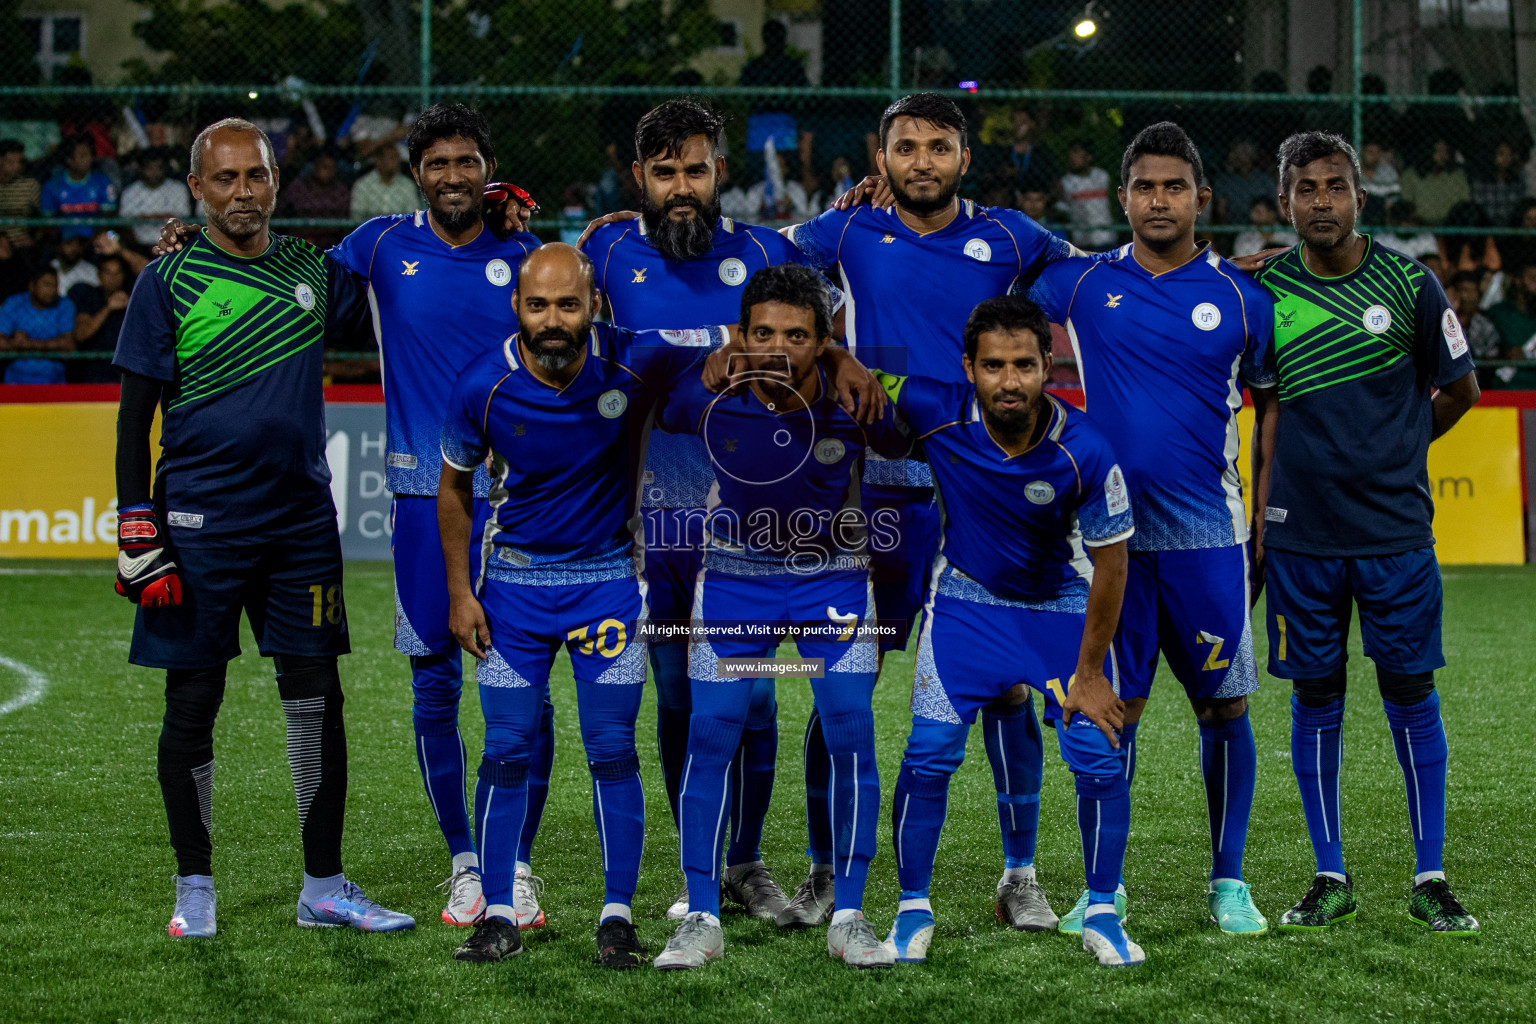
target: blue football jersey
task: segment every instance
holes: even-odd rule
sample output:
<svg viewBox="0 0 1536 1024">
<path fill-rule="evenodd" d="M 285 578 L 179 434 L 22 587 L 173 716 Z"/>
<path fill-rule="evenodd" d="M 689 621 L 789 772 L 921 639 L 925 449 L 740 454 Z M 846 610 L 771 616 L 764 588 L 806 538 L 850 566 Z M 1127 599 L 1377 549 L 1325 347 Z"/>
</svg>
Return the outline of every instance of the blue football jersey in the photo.
<svg viewBox="0 0 1536 1024">
<path fill-rule="evenodd" d="M 710 251 L 697 259 L 682 261 L 667 260 L 645 237 L 644 220 L 632 220 L 600 227 L 583 247 L 595 265 L 598 288 L 608 299 L 614 324 L 635 331 L 693 328 L 703 324 L 729 324 L 739 322 L 742 287 L 758 269 L 787 262 L 807 262 L 798 249 L 776 231 L 723 218 L 717 222 Z M 642 503 L 649 508 L 703 508 L 713 479 L 708 456 L 697 436 L 658 432 L 649 441 Z"/>
<path fill-rule="evenodd" d="M 1174 270 L 1155 275 L 1142 268 L 1127 244 L 1115 252 L 1051 264 L 1028 292 L 1052 320 L 1064 326 L 1075 350 L 1090 417 L 1107 438 L 1123 467 L 1136 508 L 1137 531 L 1130 547 L 1143 551 L 1188 550 L 1228 546 L 1247 541 L 1249 532 L 1242 496 L 1237 415 L 1242 405 L 1241 386 L 1272 387 L 1274 373 L 1263 364 L 1274 331 L 1272 300 L 1263 288 L 1209 248 Z"/>
<path fill-rule="evenodd" d="M 593 325 L 583 362 L 573 382 L 559 390 L 543 382 L 521 363 L 515 334 L 505 339 L 498 350 L 476 358 L 457 378 L 441 430 L 441 459 L 466 472 L 492 454 L 491 516 L 482 541 L 489 576 L 530 585 L 552 585 L 623 577 L 636 572 L 639 471 L 658 402 L 686 375 L 700 373 L 707 353 L 725 342 L 723 329 L 634 333 L 603 322 Z"/>
<path fill-rule="evenodd" d="M 709 392 L 697 378 L 683 382 L 667 400 L 659 421 L 665 430 L 698 438 L 713 466 L 715 483 L 707 502 L 705 567 L 737 575 L 807 575 L 819 572 L 867 569 L 868 543 L 895 545 L 890 524 L 866 524 L 859 504 L 858 485 L 867 448 L 895 458 L 905 454 L 909 445 L 888 405 L 881 418 L 863 428 L 841 408 L 822 371 L 818 367 L 819 397 L 807 403 L 792 395 L 770 407 L 747 386 L 724 395 Z"/>
<path fill-rule="evenodd" d="M 434 232 L 424 211 L 370 219 L 329 252 L 366 283 L 381 357 L 387 424 L 386 484 L 394 494 L 436 495 L 440 468 L 438 441 L 450 394 L 461 369 L 480 354 L 500 350 L 502 340 L 515 329 L 512 296 L 521 259 L 542 243 L 535 235 L 518 233 L 501 242 L 487 229 L 466 245 L 451 247 Z M 476 496 L 485 496 L 490 481 L 484 472 L 477 474 Z"/>
<path fill-rule="evenodd" d="M 845 335 L 850 350 L 867 366 L 878 366 L 892 373 L 920 375 L 946 382 L 963 382 L 963 327 L 974 307 L 985 299 L 1007 294 L 1021 282 L 1029 283 L 1044 266 L 1078 252 L 1019 211 L 981 206 L 963 199 L 954 221 L 937 231 L 922 235 L 904 224 L 894 210 L 859 206 L 847 211 L 829 210 L 788 230 L 791 239 L 814 266 L 831 275 L 845 293 Z M 884 463 L 873 459 L 865 477 L 872 484 L 931 486 L 928 468 L 919 462 Z"/>
<path fill-rule="evenodd" d="M 882 382 L 893 397 L 898 414 L 926 450 L 943 510 L 943 531 L 936 575 L 958 596 L 987 603 L 1020 602 L 1051 611 L 1085 611 L 1092 566 L 1084 548 L 1112 544 L 1134 536 L 1129 485 L 1105 437 L 1085 414 L 1046 394 L 1045 401 L 1050 420 L 1042 439 L 1028 451 L 1011 457 L 995 442 L 982 418 L 974 387 L 919 377 L 900 378 L 881 373 Z"/>
</svg>

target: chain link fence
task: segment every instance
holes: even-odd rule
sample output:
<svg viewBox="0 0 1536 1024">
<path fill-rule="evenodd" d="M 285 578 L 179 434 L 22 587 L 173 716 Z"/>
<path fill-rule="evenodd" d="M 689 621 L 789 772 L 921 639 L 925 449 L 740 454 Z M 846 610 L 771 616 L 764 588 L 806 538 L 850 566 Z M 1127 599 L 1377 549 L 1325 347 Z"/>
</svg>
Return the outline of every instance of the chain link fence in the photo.
<svg viewBox="0 0 1536 1024">
<path fill-rule="evenodd" d="M 769 224 L 806 218 L 873 168 L 877 118 L 890 99 L 917 89 L 951 94 L 970 118 L 973 162 L 962 193 L 990 205 L 1016 206 L 1088 248 L 1103 249 L 1128 238 L 1114 198 L 1122 148 L 1140 127 L 1167 118 L 1186 126 L 1201 148 L 1214 198 L 1199 227 L 1222 252 L 1239 253 L 1291 240 L 1274 208 L 1274 152 L 1285 135 L 1302 128 L 1331 129 L 1353 139 L 1367 161 L 1367 222 L 1380 238 L 1427 261 L 1452 288 L 1471 288 L 1499 338 L 1483 345 L 1492 385 L 1523 382 L 1518 363 L 1536 331 L 1536 182 L 1531 113 L 1520 98 L 1536 88 L 1535 0 L 1197 0 L 1161 5 L 1122 0 L 472 0 L 424 5 L 403 0 L 224 0 L 0 0 L 0 191 L 0 292 L 25 291 L 24 261 L 61 250 L 67 292 L 72 258 L 94 266 L 123 248 L 131 276 L 166 213 L 193 212 L 181 187 L 187 144 L 200 126 L 230 114 L 255 119 L 275 140 L 285 183 L 275 224 L 326 245 L 369 214 L 418 205 L 399 139 L 425 104 L 450 98 L 476 105 L 493 123 L 502 177 L 524 185 L 542 202 L 538 234 L 573 239 L 591 216 L 638 205 L 631 169 L 635 120 L 660 99 L 701 92 L 730 116 L 726 213 Z M 761 198 L 769 139 L 787 185 L 767 207 Z M 81 344 L 80 363 L 106 355 Z M 1530 303 L 1522 280 L 1531 265 Z"/>
</svg>

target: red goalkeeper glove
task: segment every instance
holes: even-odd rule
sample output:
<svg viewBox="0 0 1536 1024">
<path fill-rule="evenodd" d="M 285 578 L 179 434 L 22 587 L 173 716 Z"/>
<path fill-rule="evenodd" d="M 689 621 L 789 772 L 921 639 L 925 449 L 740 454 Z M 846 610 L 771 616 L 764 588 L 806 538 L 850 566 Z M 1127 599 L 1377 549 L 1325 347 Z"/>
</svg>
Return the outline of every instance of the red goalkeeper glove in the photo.
<svg viewBox="0 0 1536 1024">
<path fill-rule="evenodd" d="M 166 550 L 166 533 L 150 505 L 137 505 L 118 511 L 118 568 L 115 586 L 116 592 L 145 607 L 157 607 L 180 604 L 182 596 L 182 582 L 177 565 Z"/>
<path fill-rule="evenodd" d="M 507 182 L 490 182 L 483 189 L 483 206 L 485 222 L 495 236 L 503 241 L 518 229 L 517 218 L 509 218 L 508 203 L 514 203 L 528 211 L 531 216 L 539 211 L 539 205 L 526 190 Z M 516 222 L 509 227 L 509 219 Z"/>
</svg>

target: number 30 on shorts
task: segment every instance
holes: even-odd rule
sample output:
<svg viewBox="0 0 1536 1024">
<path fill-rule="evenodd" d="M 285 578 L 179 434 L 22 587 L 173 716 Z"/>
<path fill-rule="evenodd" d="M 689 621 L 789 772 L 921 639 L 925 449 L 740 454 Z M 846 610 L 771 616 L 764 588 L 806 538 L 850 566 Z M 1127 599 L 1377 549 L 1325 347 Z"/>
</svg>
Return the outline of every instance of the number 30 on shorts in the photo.
<svg viewBox="0 0 1536 1024">
<path fill-rule="evenodd" d="M 568 632 L 567 639 L 573 643 L 582 654 L 591 655 L 595 652 L 608 659 L 617 657 L 627 647 L 627 635 L 624 622 L 614 619 L 606 619 L 593 626 L 584 626 Z"/>
<path fill-rule="evenodd" d="M 341 588 L 339 584 L 326 587 L 322 584 L 315 584 L 308 587 L 312 600 L 311 625 L 318 627 L 324 622 L 333 625 L 339 624 L 342 616 L 342 607 Z"/>
</svg>

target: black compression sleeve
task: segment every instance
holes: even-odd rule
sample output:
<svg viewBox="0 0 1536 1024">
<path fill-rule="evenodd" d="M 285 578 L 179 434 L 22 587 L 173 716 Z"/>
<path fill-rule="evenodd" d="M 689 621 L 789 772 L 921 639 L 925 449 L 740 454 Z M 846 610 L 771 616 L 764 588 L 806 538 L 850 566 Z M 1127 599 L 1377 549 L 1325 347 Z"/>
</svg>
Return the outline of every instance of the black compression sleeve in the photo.
<svg viewBox="0 0 1536 1024">
<path fill-rule="evenodd" d="M 151 470 L 150 433 L 156 408 L 159 403 L 163 386 L 162 381 L 125 371 L 123 375 L 118 423 L 118 434 L 115 467 L 119 508 L 151 502 Z"/>
</svg>

